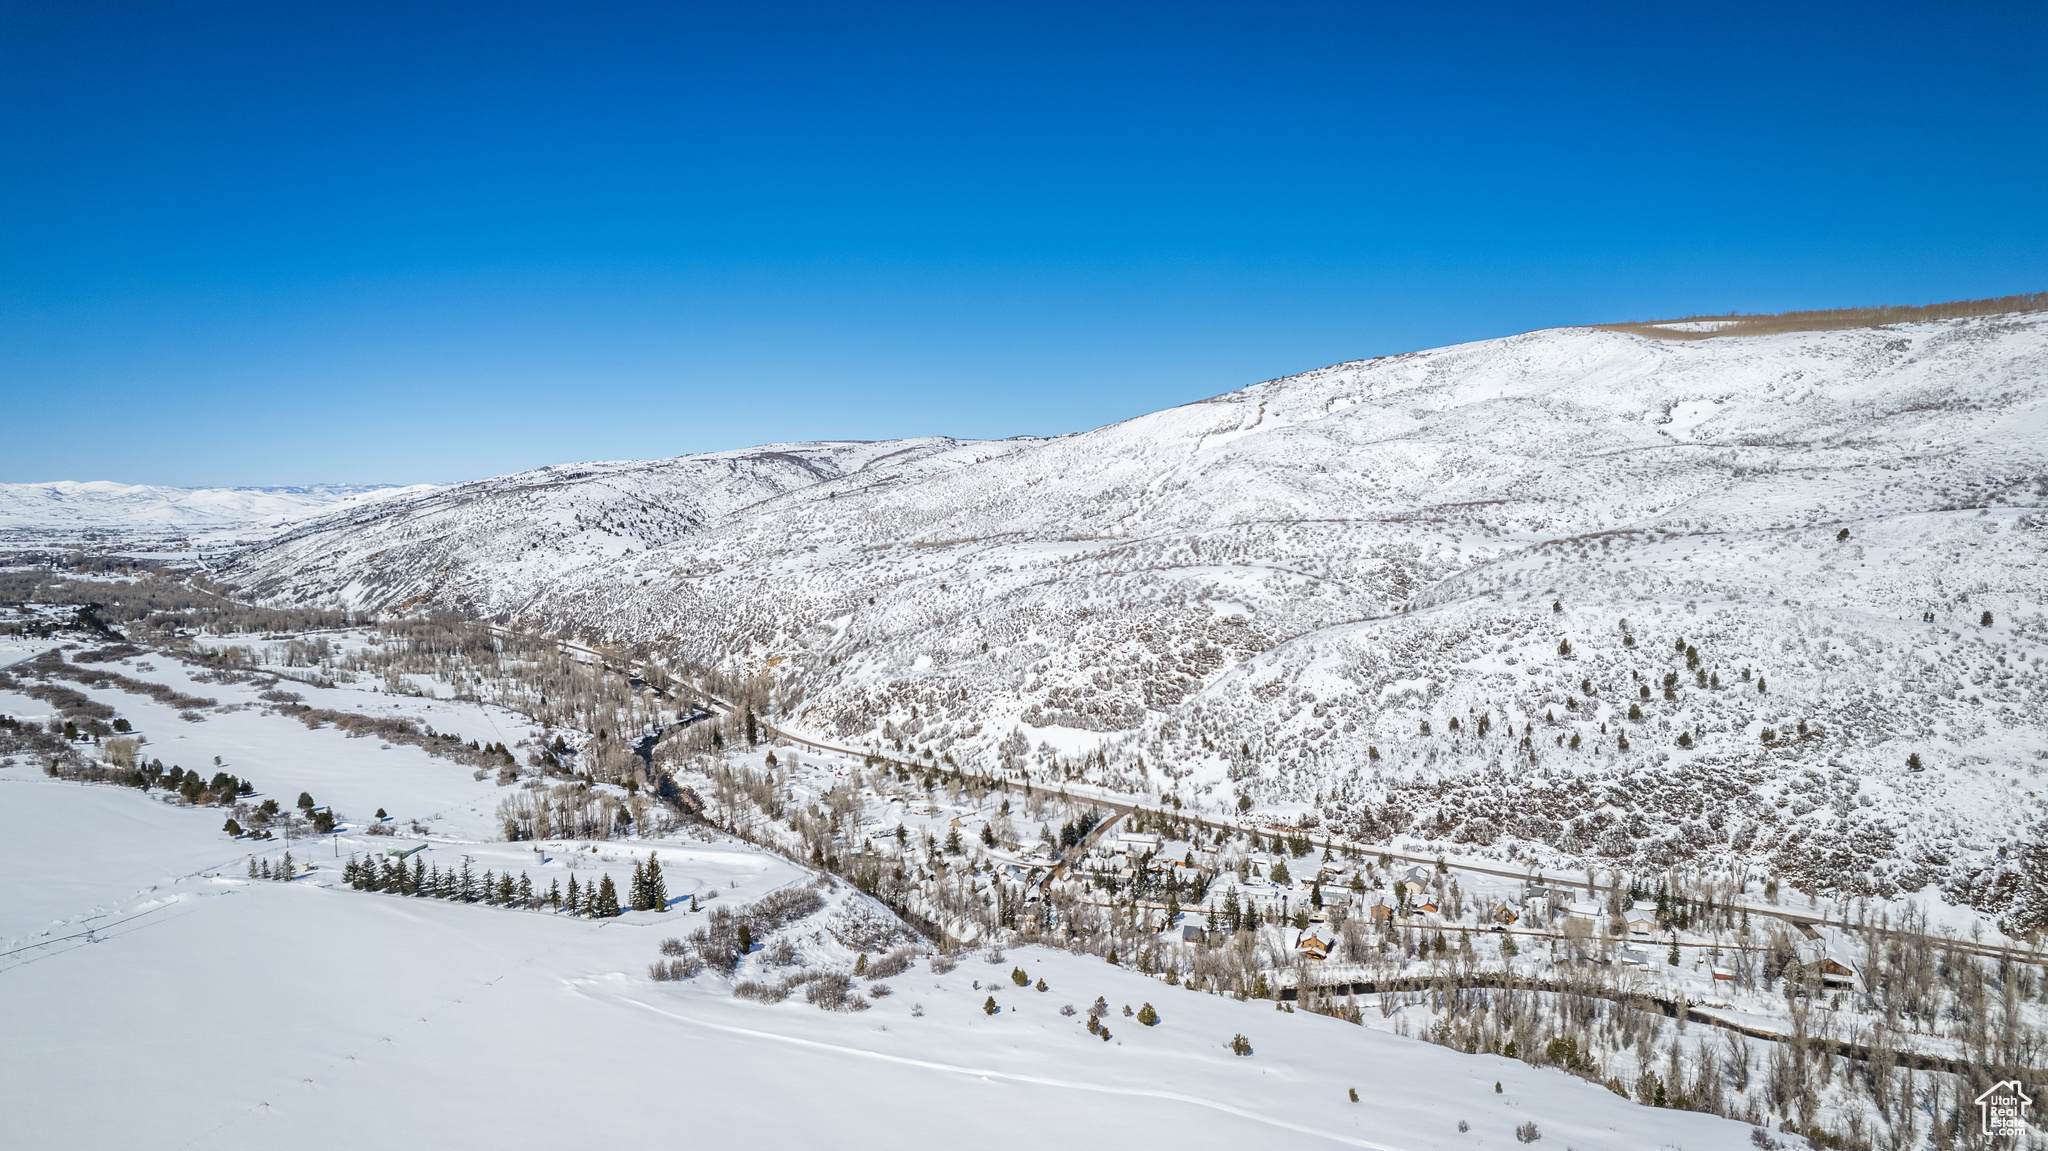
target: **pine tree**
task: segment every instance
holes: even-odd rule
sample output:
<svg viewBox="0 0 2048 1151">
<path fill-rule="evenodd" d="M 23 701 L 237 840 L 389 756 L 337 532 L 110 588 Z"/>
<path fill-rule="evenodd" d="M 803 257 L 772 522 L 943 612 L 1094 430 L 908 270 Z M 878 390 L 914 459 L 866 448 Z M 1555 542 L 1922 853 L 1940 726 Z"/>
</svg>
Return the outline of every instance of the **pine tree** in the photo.
<svg viewBox="0 0 2048 1151">
<path fill-rule="evenodd" d="M 282 860 L 278 876 L 287 882 L 293 877 L 293 859 L 288 849 Z"/>
<path fill-rule="evenodd" d="M 551 879 L 547 900 L 548 905 L 555 911 L 561 911 L 563 901 L 559 879 Z"/>
<path fill-rule="evenodd" d="M 632 910 L 639 911 L 649 910 L 644 867 L 637 859 L 633 866 L 633 872 L 630 884 L 630 903 Z"/>
<path fill-rule="evenodd" d="M 422 894 L 425 889 L 426 879 L 426 870 L 424 862 L 416 856 L 411 873 L 409 888 L 406 894 L 417 897 Z"/>
<path fill-rule="evenodd" d="M 1146 1002 L 1137 1013 L 1136 1018 L 1142 1024 L 1149 1027 L 1158 1024 L 1158 1014 L 1151 1003 Z"/>
<path fill-rule="evenodd" d="M 492 871 L 487 869 L 479 885 L 479 893 L 478 898 L 487 905 L 493 905 L 497 902 L 496 897 L 497 888 L 495 875 Z"/>
<path fill-rule="evenodd" d="M 576 876 L 572 874 L 569 879 L 564 907 L 571 915 L 580 914 L 582 909 L 581 894 Z"/>
<path fill-rule="evenodd" d="M 618 916 L 620 910 L 615 886 L 607 872 L 602 878 L 596 894 L 593 916 L 601 918 Z"/>
<path fill-rule="evenodd" d="M 259 877 L 257 860 L 252 855 L 249 860 L 248 875 L 249 879 L 255 879 Z"/>
<path fill-rule="evenodd" d="M 669 898 L 666 890 L 665 881 L 656 855 L 651 853 L 648 861 L 646 878 L 648 899 L 652 909 L 658 912 L 668 912 Z"/>
<path fill-rule="evenodd" d="M 1001 1010 L 991 994 L 986 998 L 983 1008 L 985 1014 L 991 1016 L 998 1014 Z"/>
<path fill-rule="evenodd" d="M 470 868 L 469 860 L 465 857 L 462 863 L 460 872 L 456 884 L 455 898 L 459 901 L 466 903 L 473 903 L 477 900 L 476 884 Z"/>
</svg>

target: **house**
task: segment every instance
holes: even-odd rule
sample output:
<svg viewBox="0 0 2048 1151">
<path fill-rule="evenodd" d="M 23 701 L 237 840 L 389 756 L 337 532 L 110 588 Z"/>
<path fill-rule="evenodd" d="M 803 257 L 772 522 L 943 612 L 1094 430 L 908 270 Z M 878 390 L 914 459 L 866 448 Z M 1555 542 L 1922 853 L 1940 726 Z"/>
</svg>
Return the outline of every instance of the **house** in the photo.
<svg viewBox="0 0 2048 1151">
<path fill-rule="evenodd" d="M 1620 950 L 1619 959 L 1621 963 L 1631 965 L 1648 965 L 1648 953 L 1646 949 L 1630 945 L 1624 945 Z"/>
<path fill-rule="evenodd" d="M 1181 927 L 1181 942 L 1188 944 L 1199 944 L 1204 942 L 1206 938 L 1206 932 L 1202 927 L 1190 924 Z"/>
<path fill-rule="evenodd" d="M 1313 928 L 1299 935 L 1294 948 L 1307 958 L 1318 961 L 1326 960 L 1331 945 Z"/>
<path fill-rule="evenodd" d="M 1515 923 L 1519 917 L 1518 913 L 1505 902 L 1501 902 L 1496 905 L 1490 914 L 1491 920 L 1498 924 L 1505 925 Z"/>
<path fill-rule="evenodd" d="M 1125 852 L 1134 858 L 1158 851 L 1162 841 L 1160 836 L 1154 833 L 1123 832 L 1116 837 L 1116 848 Z"/>
<path fill-rule="evenodd" d="M 1371 920 L 1377 923 L 1382 923 L 1390 921 L 1394 913 L 1394 908 L 1383 902 L 1376 902 L 1367 910 Z"/>
<path fill-rule="evenodd" d="M 1734 972 L 1727 967 L 1715 966 L 1712 970 L 1712 979 L 1718 982 L 1722 981 L 1733 982 L 1735 978 Z"/>
<path fill-rule="evenodd" d="M 1843 959 L 1844 952 L 1839 941 L 1833 938 L 1830 930 L 1823 938 L 1802 943 L 1798 949 L 1801 962 L 1810 971 L 1817 971 L 1824 986 L 1835 987 L 1847 987 L 1853 985 L 1856 975 L 1854 968 Z"/>
<path fill-rule="evenodd" d="M 1587 900 L 1571 901 L 1566 906 L 1567 913 L 1571 918 L 1592 922 L 1598 921 L 1603 910 L 1597 902 Z"/>
<path fill-rule="evenodd" d="M 1630 935 L 1647 936 L 1656 929 L 1657 924 L 1653 913 L 1638 908 L 1626 913 L 1626 922 Z"/>
</svg>

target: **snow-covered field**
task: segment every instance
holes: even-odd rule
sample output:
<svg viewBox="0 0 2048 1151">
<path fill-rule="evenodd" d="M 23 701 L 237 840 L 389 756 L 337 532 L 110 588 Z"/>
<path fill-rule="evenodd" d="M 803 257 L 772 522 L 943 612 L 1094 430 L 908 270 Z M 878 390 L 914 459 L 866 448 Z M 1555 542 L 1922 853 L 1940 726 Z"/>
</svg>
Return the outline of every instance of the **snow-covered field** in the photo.
<svg viewBox="0 0 2048 1151">
<path fill-rule="evenodd" d="M 1238 1148 L 1291 1142 L 1388 1148 L 1508 1147 L 1517 1124 L 1536 1122 L 1548 1147 L 1707 1149 L 1748 1147 L 1746 1124 L 1636 1106 L 1594 1085 L 1502 1058 L 1469 1057 L 1321 1017 L 1187 991 L 1093 960 L 1023 947 L 995 966 L 974 955 L 943 976 L 921 959 L 864 1012 L 826 1013 L 795 999 L 770 1006 L 734 999 L 722 978 L 653 984 L 644 973 L 659 940 L 703 918 L 681 910 L 596 921 L 355 892 L 335 886 L 331 863 L 290 884 L 249 880 L 203 812 L 175 810 L 135 792 L 42 780 L 20 767 L 0 771 L 9 881 L 0 888 L 0 921 L 10 938 L 0 974 L 0 1074 L 9 1142 L 28 1147 L 343 1147 L 393 1139 L 435 1146 L 547 1147 L 628 1141 L 840 1147 L 1041 1146 L 1051 1132 L 1099 1141 Z M 742 901 L 801 876 L 794 867 L 745 848 L 675 845 L 675 869 Z M 23 951 L 17 924 L 45 919 L 55 905 L 106 916 L 95 943 L 76 939 Z M 1058 1008 L 1111 1003 L 1107 1043 Z M 1018 988 L 1007 978 L 1014 965 L 1049 984 L 1046 993 Z M 1149 1001 L 1162 1021 L 1148 1029 L 1120 1012 Z M 1225 1044 L 1241 1032 L 1256 1053 L 1235 1058 Z M 992 984 L 1000 1013 L 983 1013 Z"/>
</svg>

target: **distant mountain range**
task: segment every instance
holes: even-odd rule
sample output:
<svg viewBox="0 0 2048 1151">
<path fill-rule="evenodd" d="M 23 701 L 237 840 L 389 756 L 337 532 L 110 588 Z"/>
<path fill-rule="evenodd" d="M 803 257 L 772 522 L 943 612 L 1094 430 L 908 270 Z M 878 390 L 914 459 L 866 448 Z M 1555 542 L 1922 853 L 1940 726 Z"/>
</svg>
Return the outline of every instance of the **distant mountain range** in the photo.
<svg viewBox="0 0 2048 1151">
<path fill-rule="evenodd" d="M 428 490 L 384 485 L 338 484 L 280 487 L 188 488 L 121 484 L 104 481 L 59 481 L 42 483 L 0 484 L 0 543 L 76 543 L 88 537 L 110 537 L 137 542 L 252 539 L 294 521 L 341 507 L 377 501 L 394 493 Z"/>
</svg>

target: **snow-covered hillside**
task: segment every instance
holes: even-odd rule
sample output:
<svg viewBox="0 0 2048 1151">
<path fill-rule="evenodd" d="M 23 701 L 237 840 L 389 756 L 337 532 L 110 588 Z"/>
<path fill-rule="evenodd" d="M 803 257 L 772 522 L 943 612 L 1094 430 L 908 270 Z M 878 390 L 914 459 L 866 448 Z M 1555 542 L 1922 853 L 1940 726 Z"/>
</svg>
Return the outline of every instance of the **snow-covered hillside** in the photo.
<svg viewBox="0 0 2048 1151">
<path fill-rule="evenodd" d="M 543 504 L 503 527 L 444 525 L 455 491 L 328 518 L 243 554 L 225 573 L 259 598 L 485 606 L 680 662 L 766 672 L 792 725 L 841 742 L 877 741 L 978 766 L 1081 774 L 1124 790 L 1165 790 L 1211 810 L 1247 795 L 1265 811 L 1307 814 L 1373 837 L 1420 836 L 1505 855 L 1651 868 L 1702 857 L 1758 860 L 1821 888 L 1894 892 L 1933 883 L 1976 905 L 2013 912 L 2017 851 L 2039 818 L 2045 690 L 2048 318 L 2036 315 L 1685 342 L 1570 328 L 1336 366 L 1054 441 L 924 445 L 908 466 L 881 463 L 676 511 L 550 522 Z M 620 493 L 608 509 L 666 503 Z"/>
<path fill-rule="evenodd" d="M 408 494 L 306 522 L 232 558 L 221 574 L 261 599 L 301 602 L 331 602 L 376 609 L 432 604 L 491 614 L 517 610 L 536 592 L 577 569 L 667 545 L 727 515 L 788 491 L 863 471 L 920 469 L 967 446 L 946 438 L 899 441 L 789 444 L 660 460 L 563 465 Z"/>
<path fill-rule="evenodd" d="M 0 541 L 19 544 L 78 542 L 90 538 L 153 542 L 173 540 L 229 541 L 253 539 L 274 532 L 284 525 L 342 507 L 363 505 L 398 494 L 413 494 L 430 488 L 397 488 L 386 485 L 334 484 L 287 487 L 185 488 L 106 482 L 59 481 L 44 483 L 0 484 Z"/>
</svg>

